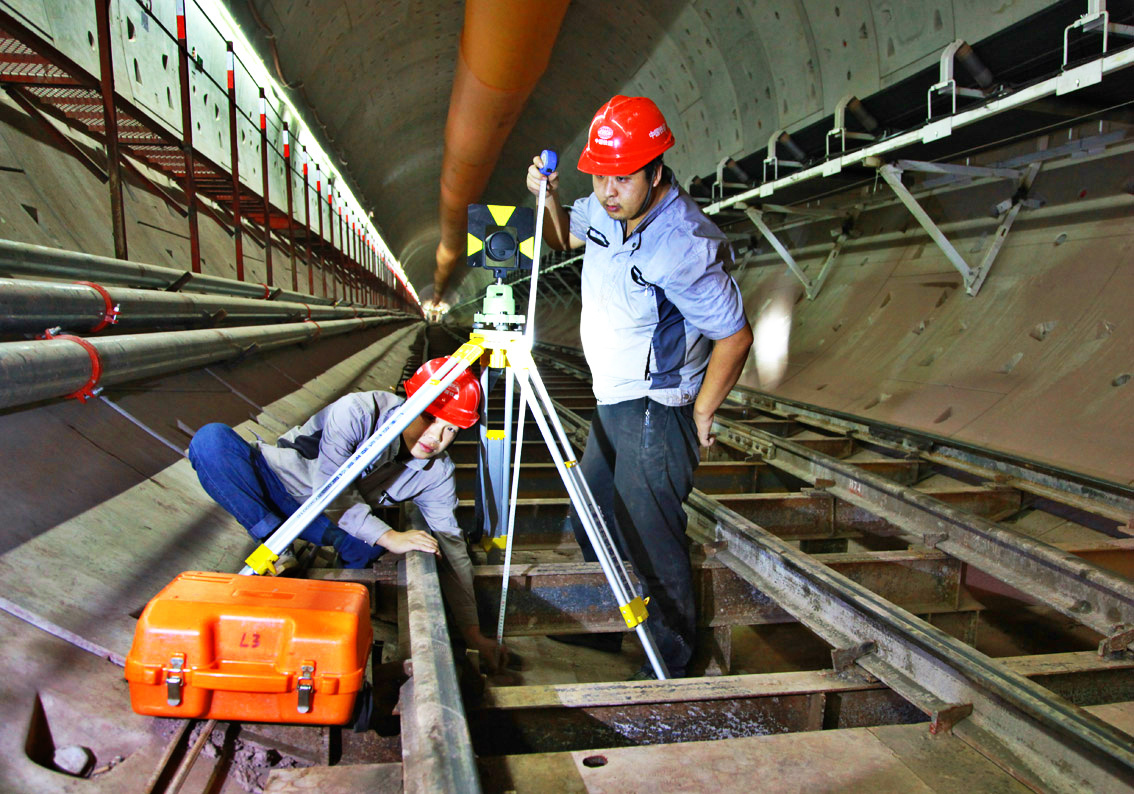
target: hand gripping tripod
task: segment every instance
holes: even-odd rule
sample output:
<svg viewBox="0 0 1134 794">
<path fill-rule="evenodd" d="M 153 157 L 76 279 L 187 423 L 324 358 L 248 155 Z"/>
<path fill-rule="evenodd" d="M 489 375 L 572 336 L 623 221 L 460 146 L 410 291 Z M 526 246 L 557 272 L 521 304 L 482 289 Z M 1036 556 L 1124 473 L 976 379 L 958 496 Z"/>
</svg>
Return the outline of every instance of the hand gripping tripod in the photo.
<svg viewBox="0 0 1134 794">
<path fill-rule="evenodd" d="M 515 315 L 510 286 L 499 284 L 488 286 L 483 314 L 475 315 L 479 324 L 496 326 L 472 331 L 470 339 L 451 356 L 449 361 L 371 436 L 309 499 L 248 557 L 241 574 L 264 573 L 274 569 L 272 563 L 331 502 L 363 472 L 467 367 L 487 357 L 487 367 L 504 370 L 510 387 L 513 378 L 520 384 L 521 412 L 509 508 L 506 561 L 510 559 L 523 437 L 523 411 L 530 409 L 582 525 L 591 544 L 628 628 L 635 629 L 658 680 L 669 676 L 647 624 L 646 600 L 639 595 L 613 542 L 600 509 L 582 475 L 568 439 L 532 358 L 532 324 L 539 257 L 536 248 L 530 294 L 527 330 L 512 330 L 525 319 Z M 541 236 L 545 193 L 541 184 L 535 238 L 538 247 Z M 502 626 L 508 579 L 506 562 L 500 616 Z M 554 153 L 544 152 L 545 161 L 554 169 Z M 507 409 L 511 412 L 511 391 L 509 387 Z"/>
</svg>

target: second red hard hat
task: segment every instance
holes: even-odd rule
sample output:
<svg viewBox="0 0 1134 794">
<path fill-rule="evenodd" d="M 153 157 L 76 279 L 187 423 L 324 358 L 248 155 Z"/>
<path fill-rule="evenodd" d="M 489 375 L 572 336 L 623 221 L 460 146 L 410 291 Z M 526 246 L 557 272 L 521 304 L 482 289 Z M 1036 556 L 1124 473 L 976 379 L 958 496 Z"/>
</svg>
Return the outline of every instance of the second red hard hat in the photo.
<svg viewBox="0 0 1134 794">
<path fill-rule="evenodd" d="M 659 109 L 653 101 L 645 97 L 629 97 L 618 95 L 609 100 L 597 113 L 591 123 L 587 145 L 579 158 L 578 169 L 586 174 L 607 176 L 627 176 L 644 167 L 675 144 L 675 139 Z"/>
<path fill-rule="evenodd" d="M 472 374 L 466 369 L 425 409 L 427 413 L 464 429 L 472 427 L 479 419 L 478 411 L 481 399 L 480 385 Z M 440 357 L 426 362 L 404 383 L 407 396 L 411 397 L 449 361 L 449 357 Z"/>
</svg>

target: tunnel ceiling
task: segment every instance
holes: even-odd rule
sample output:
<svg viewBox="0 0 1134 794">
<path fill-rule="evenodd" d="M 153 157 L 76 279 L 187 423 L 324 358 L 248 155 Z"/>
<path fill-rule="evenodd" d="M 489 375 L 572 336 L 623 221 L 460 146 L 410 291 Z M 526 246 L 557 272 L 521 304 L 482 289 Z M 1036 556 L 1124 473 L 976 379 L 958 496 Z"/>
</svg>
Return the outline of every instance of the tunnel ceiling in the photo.
<svg viewBox="0 0 1134 794">
<path fill-rule="evenodd" d="M 548 68 L 504 147 L 485 199 L 497 203 L 525 202 L 521 173 L 533 154 L 546 147 L 558 149 L 564 162 L 574 166 L 594 111 L 613 94 L 648 95 L 658 103 L 679 141 L 667 159 L 684 185 L 692 175 L 713 173 L 722 157 L 746 155 L 764 147 L 773 130 L 796 130 L 824 118 L 847 93 L 865 98 L 935 64 L 943 47 L 958 37 L 972 43 L 1056 4 L 1083 14 L 1087 3 L 1052 3 L 1036 0 L 991 4 L 973 0 L 843 0 L 626 0 L 574 0 L 570 5 Z M 369 0 L 227 0 L 233 12 L 271 65 L 268 35 L 274 36 L 282 78 L 303 88 L 296 105 L 308 105 L 345 161 L 341 167 L 356 183 L 386 239 L 424 299 L 431 298 L 434 251 L 439 239 L 438 208 L 443 136 L 465 4 L 451 0 L 376 2 Z M 457 269 L 445 298 L 465 297 L 484 282 Z M 564 195 L 574 197 L 589 188 L 570 168 L 564 176 Z"/>
</svg>

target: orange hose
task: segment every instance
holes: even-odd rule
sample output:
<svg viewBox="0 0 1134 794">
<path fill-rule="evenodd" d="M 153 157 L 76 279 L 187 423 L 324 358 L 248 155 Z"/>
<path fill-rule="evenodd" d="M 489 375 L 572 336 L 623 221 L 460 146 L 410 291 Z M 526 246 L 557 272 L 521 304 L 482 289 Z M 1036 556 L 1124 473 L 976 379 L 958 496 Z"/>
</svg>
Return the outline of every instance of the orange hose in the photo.
<svg viewBox="0 0 1134 794">
<path fill-rule="evenodd" d="M 453 268 L 466 251 L 467 205 L 479 201 L 504 144 L 516 122 L 529 95 L 546 68 L 569 0 L 467 0 L 465 17 L 445 134 L 445 147 L 441 175 L 440 224 L 442 237 L 437 249 L 434 282 L 434 300 L 442 299 Z"/>
</svg>

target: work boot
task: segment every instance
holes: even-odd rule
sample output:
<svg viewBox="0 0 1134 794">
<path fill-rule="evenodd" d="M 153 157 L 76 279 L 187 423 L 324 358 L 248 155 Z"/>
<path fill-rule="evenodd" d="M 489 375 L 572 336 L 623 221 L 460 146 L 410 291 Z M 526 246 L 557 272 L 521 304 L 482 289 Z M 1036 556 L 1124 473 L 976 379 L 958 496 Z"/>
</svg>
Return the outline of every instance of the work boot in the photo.
<svg viewBox="0 0 1134 794">
<path fill-rule="evenodd" d="M 564 644 L 588 648 L 606 653 L 617 654 L 621 652 L 623 633 L 594 633 L 592 634 L 579 634 L 547 635 L 549 639 Z"/>
</svg>

